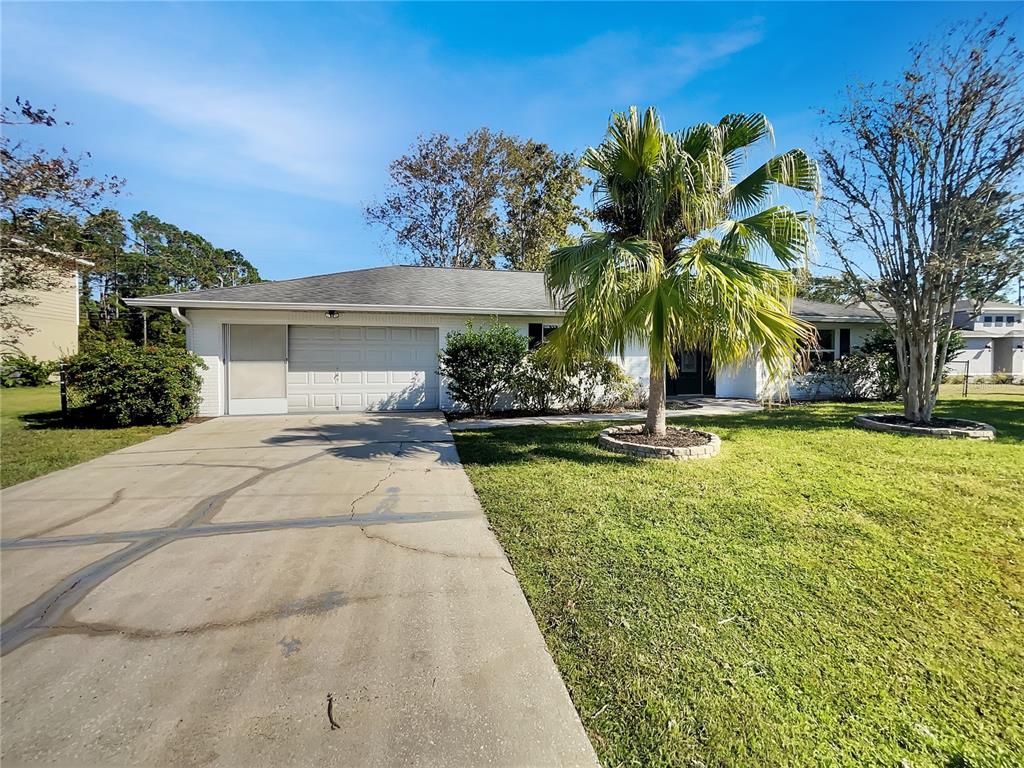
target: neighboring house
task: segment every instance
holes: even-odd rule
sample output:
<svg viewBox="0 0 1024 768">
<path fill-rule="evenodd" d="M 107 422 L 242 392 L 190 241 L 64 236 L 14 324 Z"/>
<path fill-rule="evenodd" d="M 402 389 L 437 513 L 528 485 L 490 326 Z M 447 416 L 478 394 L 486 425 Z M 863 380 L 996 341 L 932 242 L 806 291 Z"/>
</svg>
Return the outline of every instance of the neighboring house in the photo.
<svg viewBox="0 0 1024 768">
<path fill-rule="evenodd" d="M 15 351 L 44 360 L 54 360 L 78 352 L 78 337 L 80 313 L 80 276 L 79 267 L 92 267 L 92 262 L 70 257 L 75 265 L 75 270 L 59 275 L 56 286 L 48 290 L 34 290 L 21 293 L 30 303 L 12 305 L 10 309 L 31 331 L 14 330 L 7 332 L 3 345 L 3 352 Z"/>
<path fill-rule="evenodd" d="M 974 306 L 969 300 L 956 303 L 953 326 L 960 330 L 966 347 L 947 366 L 947 373 L 965 375 L 972 378 L 1000 374 L 1008 374 L 1014 377 L 1024 377 L 1024 306 L 998 301 L 990 301 L 984 304 L 978 314 L 974 317 Z"/>
<path fill-rule="evenodd" d="M 561 322 L 562 311 L 552 305 L 541 273 L 533 272 L 389 266 L 303 278 L 126 300 L 132 306 L 168 309 L 186 324 L 187 346 L 204 359 L 201 415 L 453 408 L 452 399 L 436 373 L 438 351 L 449 333 L 463 328 L 466 322 L 486 323 L 494 319 L 515 326 L 535 346 Z M 703 354 L 680 353 L 679 373 L 668 382 L 669 395 L 694 394 L 757 398 L 767 384 L 763 366 L 756 358 L 735 370 L 712 375 Z M 793 313 L 818 327 L 821 359 L 833 359 L 854 349 L 878 322 L 871 310 L 800 300 L 794 302 Z M 614 357 L 630 376 L 646 383 L 650 372 L 643 345 L 632 345 L 623 358 Z"/>
</svg>

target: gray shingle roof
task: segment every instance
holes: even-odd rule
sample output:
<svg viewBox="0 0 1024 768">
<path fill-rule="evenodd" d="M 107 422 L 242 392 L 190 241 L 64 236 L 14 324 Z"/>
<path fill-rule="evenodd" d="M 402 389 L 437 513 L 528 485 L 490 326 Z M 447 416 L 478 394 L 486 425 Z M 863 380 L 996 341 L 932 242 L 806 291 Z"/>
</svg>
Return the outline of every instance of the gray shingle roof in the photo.
<svg viewBox="0 0 1024 768">
<path fill-rule="evenodd" d="M 555 311 L 545 287 L 543 273 L 533 272 L 422 267 L 401 265 L 364 269 L 303 278 L 189 292 L 151 296 L 127 301 L 136 306 L 220 307 L 317 308 L 386 308 L 394 310 L 449 311 L 524 314 L 548 314 Z M 793 314 L 808 320 L 877 320 L 869 309 L 796 299 Z"/>
<path fill-rule="evenodd" d="M 374 307 L 440 309 L 458 309 L 464 311 L 489 311 L 502 310 L 539 313 L 551 312 L 553 307 L 546 291 L 542 273 L 492 270 L 436 268 L 400 265 L 389 266 L 232 287 L 146 297 L 132 302 L 150 306 L 174 305 L 188 307 L 227 303 L 312 305 L 316 307 Z"/>
<path fill-rule="evenodd" d="M 999 300 L 991 300 L 983 304 L 983 310 L 1015 310 L 1020 311 L 1024 309 L 1021 305 L 1006 302 Z M 955 311 L 963 311 L 972 312 L 974 307 L 974 302 L 970 300 L 961 300 L 956 303 L 955 307 Z"/>
</svg>

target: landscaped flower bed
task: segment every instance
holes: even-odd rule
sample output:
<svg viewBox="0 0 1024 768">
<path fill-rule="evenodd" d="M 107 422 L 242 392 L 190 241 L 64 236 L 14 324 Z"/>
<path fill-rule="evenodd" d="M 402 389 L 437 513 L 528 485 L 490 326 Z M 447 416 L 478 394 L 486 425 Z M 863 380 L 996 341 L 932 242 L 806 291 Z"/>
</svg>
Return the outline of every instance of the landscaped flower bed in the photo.
<svg viewBox="0 0 1024 768">
<path fill-rule="evenodd" d="M 875 431 L 909 434 L 942 438 L 982 440 L 995 440 L 995 428 L 985 423 L 961 419 L 949 419 L 935 418 L 928 425 L 910 421 L 900 414 L 886 414 L 864 414 L 854 417 L 854 423 L 863 428 Z"/>
<path fill-rule="evenodd" d="M 622 427 L 610 427 L 601 432 L 598 439 L 601 446 L 609 450 L 638 457 L 682 460 L 702 458 L 709 458 L 718 454 L 720 449 L 720 439 L 713 433 L 677 427 L 668 427 L 665 435 L 650 435 L 643 432 L 643 425 L 631 425 Z"/>
</svg>

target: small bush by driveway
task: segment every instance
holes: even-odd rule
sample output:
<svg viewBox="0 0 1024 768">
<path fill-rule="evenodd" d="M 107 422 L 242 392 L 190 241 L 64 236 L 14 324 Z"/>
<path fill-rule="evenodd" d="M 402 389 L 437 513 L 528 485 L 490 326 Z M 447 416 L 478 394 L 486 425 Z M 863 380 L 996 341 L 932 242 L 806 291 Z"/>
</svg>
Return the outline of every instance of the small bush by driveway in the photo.
<svg viewBox="0 0 1024 768">
<path fill-rule="evenodd" d="M 825 404 L 792 407 L 733 417 L 687 417 L 685 425 L 714 431 L 722 437 L 721 456 L 701 463 L 643 461 L 606 453 L 595 444 L 600 423 L 455 433 L 459 450 L 494 530 L 504 546 L 604 765 L 707 766 L 1014 765 L 1024 754 L 1024 529 L 1024 397 L 988 400 L 947 401 L 938 413 L 986 421 L 1000 432 L 996 443 L 979 444 L 871 433 L 852 428 L 851 418 L 866 406 Z"/>
</svg>

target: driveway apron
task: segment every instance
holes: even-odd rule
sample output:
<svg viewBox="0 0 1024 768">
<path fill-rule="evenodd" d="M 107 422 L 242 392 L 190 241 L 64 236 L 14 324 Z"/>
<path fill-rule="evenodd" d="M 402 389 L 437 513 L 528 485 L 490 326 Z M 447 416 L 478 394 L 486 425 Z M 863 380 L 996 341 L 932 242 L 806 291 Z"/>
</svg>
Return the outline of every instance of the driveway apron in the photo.
<svg viewBox="0 0 1024 768">
<path fill-rule="evenodd" d="M 596 758 L 506 558 L 490 530 L 441 414 L 357 414 L 222 418 L 196 425 L 2 491 L 2 542 L 2 724 L 0 754 L 5 766 L 38 764 L 452 766 L 596 765 Z"/>
</svg>

